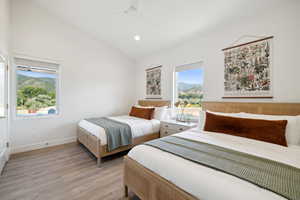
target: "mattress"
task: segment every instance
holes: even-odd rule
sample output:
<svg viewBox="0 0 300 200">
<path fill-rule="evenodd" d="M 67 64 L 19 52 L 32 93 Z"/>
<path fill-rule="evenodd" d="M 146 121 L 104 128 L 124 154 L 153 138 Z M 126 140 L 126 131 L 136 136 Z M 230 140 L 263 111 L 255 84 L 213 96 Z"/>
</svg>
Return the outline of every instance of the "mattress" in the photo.
<svg viewBox="0 0 300 200">
<path fill-rule="evenodd" d="M 163 151 L 146 145 L 140 145 L 135 147 L 129 152 L 128 156 L 147 168 L 174 184 L 188 193 L 200 199 L 229 200 L 251 200 L 255 199 L 270 200 L 283 200 L 284 198 L 272 192 L 259 187 L 246 181 L 230 175 L 204 166 Z M 269 159 L 284 163 L 295 167 L 300 168 L 300 146 L 283 147 L 278 145 L 239 137 L 216 133 L 207 133 L 194 129 L 189 131 L 183 132 L 175 135 L 177 136 L 216 145 Z M 185 174 L 183 176 L 177 174 Z"/>
<path fill-rule="evenodd" d="M 137 138 L 138 137 L 143 136 L 154 133 L 158 133 L 160 128 L 160 121 L 155 119 L 150 120 L 124 115 L 125 116 L 108 117 L 108 118 L 128 124 L 131 128 L 133 138 Z M 85 120 L 81 120 L 78 125 L 85 130 L 89 132 L 93 135 L 97 137 L 101 140 L 101 145 L 106 145 L 107 143 L 107 139 L 106 134 L 104 128 L 92 123 Z"/>
</svg>

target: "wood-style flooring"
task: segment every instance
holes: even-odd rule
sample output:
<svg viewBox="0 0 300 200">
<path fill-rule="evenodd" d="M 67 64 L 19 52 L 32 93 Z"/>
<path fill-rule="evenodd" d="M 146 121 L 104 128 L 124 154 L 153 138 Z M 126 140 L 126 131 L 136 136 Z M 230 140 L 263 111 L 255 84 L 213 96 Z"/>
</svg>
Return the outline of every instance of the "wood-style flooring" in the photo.
<svg viewBox="0 0 300 200">
<path fill-rule="evenodd" d="M 7 164 L 0 179 L 0 200 L 117 200 L 124 199 L 123 178 L 123 155 L 117 155 L 104 160 L 101 168 L 97 168 L 95 158 L 83 147 L 75 143 L 63 145 L 16 155 L 11 158 Z M 129 199 L 138 199 L 131 194 Z"/>
</svg>

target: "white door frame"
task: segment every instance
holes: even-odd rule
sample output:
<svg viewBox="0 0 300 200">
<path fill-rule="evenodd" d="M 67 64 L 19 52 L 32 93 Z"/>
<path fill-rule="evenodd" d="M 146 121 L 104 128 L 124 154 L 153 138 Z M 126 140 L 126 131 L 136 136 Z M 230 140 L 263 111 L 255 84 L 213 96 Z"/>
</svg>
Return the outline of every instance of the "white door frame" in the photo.
<svg viewBox="0 0 300 200">
<path fill-rule="evenodd" d="M 5 108 L 4 112 L 4 116 L 0 116 L 0 120 L 4 122 L 1 123 L 5 124 L 3 139 L 4 138 L 3 144 L 4 146 L 3 150 L 0 149 L 0 173 L 1 173 L 4 167 L 6 162 L 8 161 L 9 155 L 9 121 L 8 116 L 9 118 L 8 105 L 8 99 L 9 93 L 8 87 L 9 89 L 8 67 L 9 65 L 8 56 L 3 55 L 0 51 L 0 61 L 3 60 L 5 65 L 4 86 L 5 86 L 4 97 L 4 104 Z"/>
</svg>

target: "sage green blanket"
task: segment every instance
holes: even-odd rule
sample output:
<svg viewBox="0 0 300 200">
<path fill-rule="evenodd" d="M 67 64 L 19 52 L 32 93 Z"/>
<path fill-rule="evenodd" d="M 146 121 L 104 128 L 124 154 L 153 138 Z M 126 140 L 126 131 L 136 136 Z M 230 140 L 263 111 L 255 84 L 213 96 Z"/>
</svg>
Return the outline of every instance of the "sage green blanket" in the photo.
<svg viewBox="0 0 300 200">
<path fill-rule="evenodd" d="M 113 120 L 109 118 L 103 117 L 99 118 L 93 118 L 85 119 L 88 121 L 101 127 L 105 129 L 107 140 L 108 151 L 112 151 L 122 146 L 124 146 L 132 144 L 132 134 L 130 126 L 128 124 Z"/>
<path fill-rule="evenodd" d="M 176 155 L 188 160 L 192 161 L 213 169 L 232 175 L 275 193 L 290 200 L 300 200 L 300 169 L 282 163 L 248 154 L 217 146 L 192 140 L 182 138 L 174 136 L 170 136 L 144 143 L 145 144 Z"/>
</svg>

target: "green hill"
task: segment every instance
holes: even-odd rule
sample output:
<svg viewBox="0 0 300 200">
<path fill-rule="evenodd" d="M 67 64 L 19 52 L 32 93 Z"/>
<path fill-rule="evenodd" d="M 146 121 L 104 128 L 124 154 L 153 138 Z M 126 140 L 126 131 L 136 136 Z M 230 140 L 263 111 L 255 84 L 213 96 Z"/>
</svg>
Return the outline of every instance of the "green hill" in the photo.
<svg viewBox="0 0 300 200">
<path fill-rule="evenodd" d="M 202 94 L 203 89 L 201 85 L 199 84 L 192 84 L 181 82 L 179 82 L 178 85 L 178 91 L 179 93 L 194 94 Z"/>
<path fill-rule="evenodd" d="M 42 88 L 46 90 L 48 91 L 46 92 L 55 92 L 56 84 L 56 83 L 55 79 L 49 78 L 37 78 L 21 75 L 19 73 L 18 77 L 17 86 L 19 90 L 25 86 L 30 86 Z"/>
</svg>

